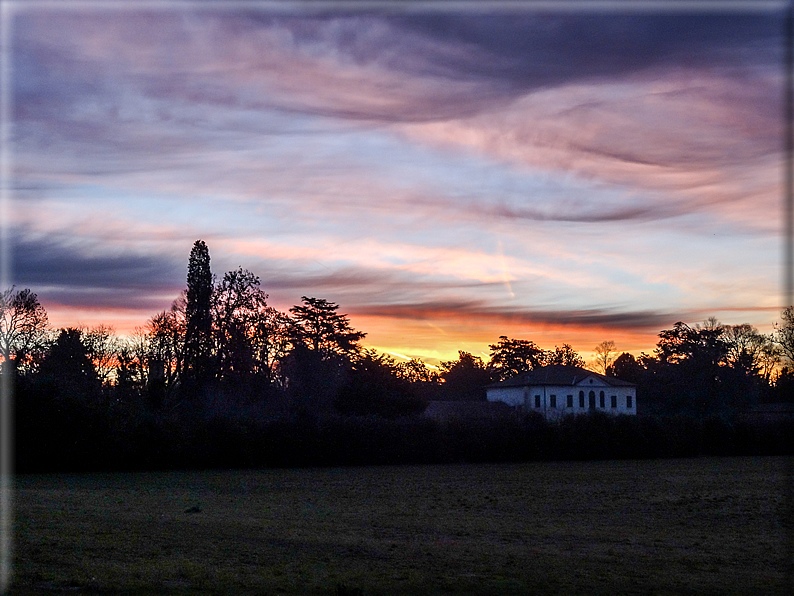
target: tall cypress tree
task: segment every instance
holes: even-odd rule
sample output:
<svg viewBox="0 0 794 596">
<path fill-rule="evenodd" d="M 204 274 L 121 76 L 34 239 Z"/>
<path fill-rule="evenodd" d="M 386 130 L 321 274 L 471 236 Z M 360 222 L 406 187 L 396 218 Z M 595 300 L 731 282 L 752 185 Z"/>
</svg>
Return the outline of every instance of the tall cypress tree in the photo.
<svg viewBox="0 0 794 596">
<path fill-rule="evenodd" d="M 212 325 L 211 304 L 213 284 L 208 247 L 202 240 L 197 240 L 191 251 L 188 266 L 186 303 L 185 312 L 186 323 L 185 352 L 183 378 L 189 382 L 207 381 L 211 373 Z"/>
</svg>

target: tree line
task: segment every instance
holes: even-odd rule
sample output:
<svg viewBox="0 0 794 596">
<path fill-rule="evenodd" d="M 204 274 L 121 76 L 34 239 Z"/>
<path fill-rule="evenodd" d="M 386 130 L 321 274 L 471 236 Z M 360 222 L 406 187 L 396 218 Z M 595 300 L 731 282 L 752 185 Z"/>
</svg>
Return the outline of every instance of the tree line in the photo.
<svg viewBox="0 0 794 596">
<path fill-rule="evenodd" d="M 186 288 L 167 310 L 157 313 L 127 338 L 117 337 L 111 327 L 50 329 L 45 309 L 31 290 L 10 288 L 0 295 L 0 354 L 3 374 L 14 377 L 18 460 L 30 468 L 53 466 L 58 452 L 70 462 L 94 460 L 98 446 L 111 446 L 118 452 L 113 461 L 155 467 L 173 457 L 184 464 L 193 460 L 184 450 L 204 450 L 201 461 L 211 461 L 213 448 L 222 452 L 245 437 L 279 436 L 287 449 L 296 432 L 306 440 L 320 429 L 386 425 L 412 429 L 409 435 L 418 440 L 435 423 L 417 418 L 431 400 L 484 401 L 486 385 L 549 364 L 585 366 L 585 361 L 568 343 L 546 351 L 530 340 L 501 337 L 491 346 L 489 361 L 461 350 L 457 359 L 433 368 L 417 358 L 403 362 L 360 346 L 366 334 L 355 329 L 333 301 L 305 296 L 286 313 L 269 306 L 258 277 L 242 267 L 225 273 L 219 281 L 212 273 L 208 246 L 198 239 L 190 252 Z M 701 422 L 713 419 L 730 420 L 746 406 L 762 402 L 794 400 L 794 309 L 786 308 L 774 333 L 765 336 L 749 325 L 725 326 L 713 319 L 692 327 L 680 322 L 661 332 L 653 355 L 617 354 L 614 342 L 606 341 L 596 346 L 596 369 L 638 384 L 640 412 L 660 416 L 684 416 Z M 351 437 L 343 434 L 334 439 L 337 454 Z M 440 440 L 445 446 L 455 442 L 446 435 Z"/>
<path fill-rule="evenodd" d="M 5 372 L 31 382 L 40 381 L 65 392 L 85 394 L 88 400 L 115 402 L 145 401 L 153 410 L 205 407 L 209 402 L 234 407 L 265 400 L 294 408 L 322 412 L 393 417 L 421 412 L 429 399 L 458 400 L 483 400 L 485 385 L 530 367 L 548 364 L 586 365 L 584 361 L 567 343 L 546 352 L 528 341 L 503 338 L 491 348 L 491 359 L 486 365 L 481 358 L 460 350 L 458 358 L 433 368 L 418 358 L 399 363 L 391 356 L 363 348 L 360 343 L 367 334 L 352 328 L 348 315 L 339 312 L 339 304 L 306 295 L 286 313 L 269 306 L 258 277 L 244 268 L 226 272 L 218 282 L 211 271 L 209 250 L 201 239 L 194 244 L 188 262 L 187 287 L 168 309 L 154 315 L 128 338 L 118 338 L 111 327 L 69 328 L 53 332 L 48 325 L 46 312 L 32 290 L 6 290 L 1 297 L 0 339 Z"/>
</svg>

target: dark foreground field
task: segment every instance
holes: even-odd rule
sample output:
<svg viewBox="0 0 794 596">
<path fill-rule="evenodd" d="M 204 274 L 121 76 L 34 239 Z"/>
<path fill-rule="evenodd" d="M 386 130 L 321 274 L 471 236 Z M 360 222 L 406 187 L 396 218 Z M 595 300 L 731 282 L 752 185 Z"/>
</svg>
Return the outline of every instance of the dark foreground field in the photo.
<svg viewBox="0 0 794 596">
<path fill-rule="evenodd" d="M 791 562 L 787 532 L 793 528 L 786 514 L 787 461 L 782 458 L 702 458 L 681 460 L 534 463 L 510 465 L 417 466 L 326 469 L 19 476 L 17 480 L 14 594 L 53 593 L 138 594 L 547 594 L 789 594 L 787 569 Z"/>
</svg>

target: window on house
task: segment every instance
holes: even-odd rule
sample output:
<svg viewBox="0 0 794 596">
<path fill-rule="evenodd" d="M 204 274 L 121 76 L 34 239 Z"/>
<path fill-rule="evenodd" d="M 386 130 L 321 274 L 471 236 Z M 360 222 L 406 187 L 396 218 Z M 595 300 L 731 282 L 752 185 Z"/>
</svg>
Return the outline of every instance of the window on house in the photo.
<svg viewBox="0 0 794 596">
<path fill-rule="evenodd" d="M 633 406 L 633 399 L 630 395 L 626 397 L 626 404 L 627 408 L 632 408 Z"/>
<path fill-rule="evenodd" d="M 573 395 L 568 395 L 567 398 L 567 407 L 569 408 L 573 408 Z"/>
<path fill-rule="evenodd" d="M 584 409 L 585 405 L 585 398 L 584 391 L 580 391 L 579 394 L 579 407 Z"/>
<path fill-rule="evenodd" d="M 536 395 L 535 398 L 535 408 L 540 408 L 541 406 L 540 399 L 540 395 Z"/>
<path fill-rule="evenodd" d="M 550 407 L 552 408 L 556 408 L 556 395 L 551 395 L 550 398 Z"/>
<path fill-rule="evenodd" d="M 599 395 L 599 407 L 603 409 L 604 407 L 605 409 L 605 396 L 603 391 L 601 391 Z"/>
<path fill-rule="evenodd" d="M 611 396 L 611 406 L 612 408 L 616 408 L 617 406 L 617 397 L 618 396 L 615 395 Z"/>
</svg>

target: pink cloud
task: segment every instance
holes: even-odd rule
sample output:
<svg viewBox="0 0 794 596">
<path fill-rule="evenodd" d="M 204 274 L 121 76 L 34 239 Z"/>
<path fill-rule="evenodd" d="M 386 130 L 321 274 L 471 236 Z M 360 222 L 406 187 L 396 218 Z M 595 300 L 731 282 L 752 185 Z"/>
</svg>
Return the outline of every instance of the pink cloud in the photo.
<svg viewBox="0 0 794 596">
<path fill-rule="evenodd" d="M 778 210 L 781 187 L 780 139 L 784 125 L 775 99 L 780 93 L 780 77 L 772 74 L 745 81 L 722 77 L 714 73 L 673 70 L 655 73 L 653 79 L 639 76 L 620 82 L 601 82 L 573 84 L 529 93 L 506 108 L 465 118 L 429 123 L 392 125 L 397 132 L 412 140 L 442 148 L 467 150 L 520 167 L 564 177 L 572 176 L 658 195 L 650 212 L 637 212 L 639 218 L 668 216 L 701 211 L 735 223 L 749 224 L 759 230 L 770 231 L 770 220 L 765 210 Z"/>
</svg>

